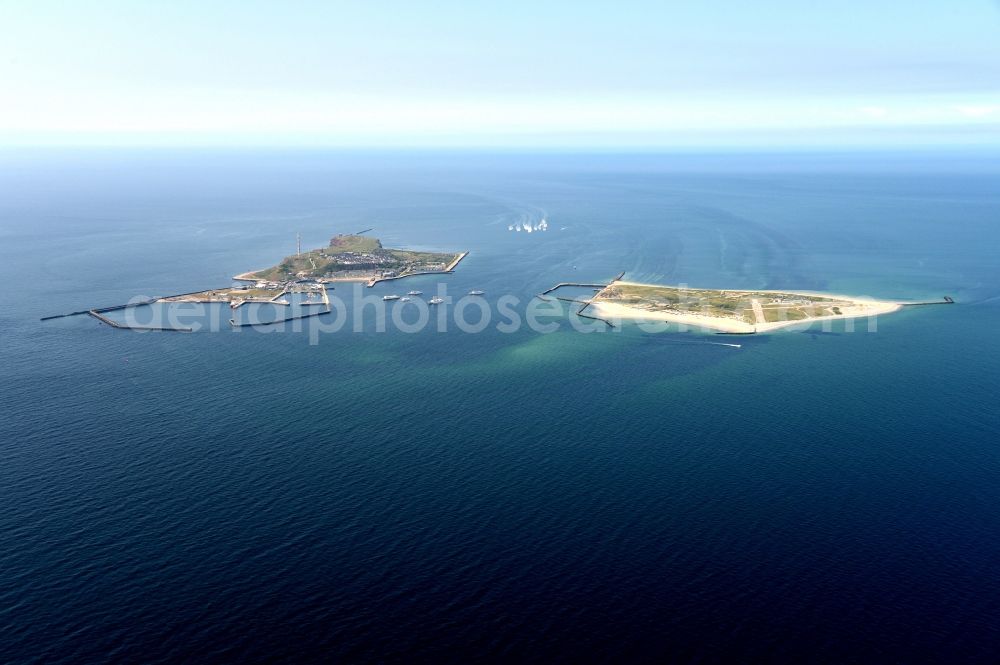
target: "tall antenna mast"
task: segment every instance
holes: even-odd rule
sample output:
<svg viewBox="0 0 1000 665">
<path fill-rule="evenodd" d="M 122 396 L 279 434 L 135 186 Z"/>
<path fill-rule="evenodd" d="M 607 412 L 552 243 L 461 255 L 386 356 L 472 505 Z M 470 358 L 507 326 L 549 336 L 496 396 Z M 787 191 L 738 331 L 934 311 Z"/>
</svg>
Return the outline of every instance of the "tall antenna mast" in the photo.
<svg viewBox="0 0 1000 665">
<path fill-rule="evenodd" d="M 301 256 L 301 237 L 300 233 L 297 233 L 296 236 L 297 256 Z"/>
</svg>

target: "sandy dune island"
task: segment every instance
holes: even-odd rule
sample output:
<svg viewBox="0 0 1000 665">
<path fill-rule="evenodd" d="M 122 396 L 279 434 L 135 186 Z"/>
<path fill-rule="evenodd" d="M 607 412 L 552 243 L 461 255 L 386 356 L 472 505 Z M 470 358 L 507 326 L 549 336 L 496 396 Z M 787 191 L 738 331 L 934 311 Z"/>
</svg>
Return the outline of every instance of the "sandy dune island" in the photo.
<svg viewBox="0 0 1000 665">
<path fill-rule="evenodd" d="M 901 308 L 904 303 L 826 293 L 755 290 L 751 291 L 703 289 L 615 281 L 597 293 L 591 301 L 589 314 L 610 320 L 661 321 L 729 333 L 760 333 L 793 326 L 808 327 L 816 322 L 876 316 L 893 312 Z"/>
</svg>

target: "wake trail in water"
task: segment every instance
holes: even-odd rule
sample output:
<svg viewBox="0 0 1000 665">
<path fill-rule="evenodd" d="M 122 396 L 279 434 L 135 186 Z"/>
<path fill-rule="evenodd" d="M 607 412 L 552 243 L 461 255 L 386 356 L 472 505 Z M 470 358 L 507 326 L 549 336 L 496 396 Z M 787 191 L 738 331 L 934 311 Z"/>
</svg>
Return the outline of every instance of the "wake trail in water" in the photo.
<svg viewBox="0 0 1000 665">
<path fill-rule="evenodd" d="M 710 345 L 741 349 L 742 345 L 738 343 L 728 343 L 722 342 L 700 341 L 672 340 L 662 339 L 660 340 L 655 340 L 657 343 L 673 345 Z"/>
<path fill-rule="evenodd" d="M 997 302 L 1000 301 L 1000 295 L 995 295 L 981 299 L 968 302 L 964 304 L 971 305 L 979 305 Z"/>
</svg>

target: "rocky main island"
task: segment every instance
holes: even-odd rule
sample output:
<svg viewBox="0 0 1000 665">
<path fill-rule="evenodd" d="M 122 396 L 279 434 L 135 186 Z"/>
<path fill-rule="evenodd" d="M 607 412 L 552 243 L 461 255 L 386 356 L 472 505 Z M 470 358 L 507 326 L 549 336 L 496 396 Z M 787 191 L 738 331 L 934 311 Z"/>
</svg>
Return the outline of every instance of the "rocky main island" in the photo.
<svg viewBox="0 0 1000 665">
<path fill-rule="evenodd" d="M 379 239 L 358 234 L 335 235 L 327 247 L 320 248 L 286 257 L 277 265 L 267 269 L 235 275 L 236 280 L 278 284 L 301 279 L 314 280 L 321 283 L 335 281 L 363 281 L 371 285 L 386 279 L 395 279 L 419 274 L 448 273 L 464 258 L 467 252 L 456 253 L 384 248 Z"/>
<path fill-rule="evenodd" d="M 277 321 L 287 321 L 321 315 L 330 312 L 329 283 L 342 281 L 365 282 L 370 288 L 379 282 L 418 275 L 451 273 L 468 252 L 453 253 L 384 248 L 379 239 L 358 234 L 334 235 L 328 246 L 287 257 L 274 267 L 233 276 L 233 280 L 243 284 L 165 296 L 134 300 L 122 305 L 81 310 L 65 314 L 42 317 L 42 321 L 87 314 L 114 328 L 137 330 L 153 330 L 191 332 L 191 328 L 167 323 L 141 324 L 109 318 L 108 314 L 158 304 L 203 304 L 226 303 L 233 311 L 250 304 L 277 306 L 291 313 Z M 229 321 L 234 327 L 255 326 L 257 322 L 241 322 L 234 318 Z"/>
</svg>

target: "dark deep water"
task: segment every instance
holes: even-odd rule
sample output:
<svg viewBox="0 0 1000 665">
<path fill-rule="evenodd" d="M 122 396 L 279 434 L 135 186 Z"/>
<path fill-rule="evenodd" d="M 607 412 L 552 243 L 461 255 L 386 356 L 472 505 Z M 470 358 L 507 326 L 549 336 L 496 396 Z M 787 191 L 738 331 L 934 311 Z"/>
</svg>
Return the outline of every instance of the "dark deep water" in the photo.
<svg viewBox="0 0 1000 665">
<path fill-rule="evenodd" d="M 1000 169 L 994 155 L 482 155 L 469 153 L 187 152 L 18 151 L 0 154 L 0 279 L 8 287 L 0 319 L 0 661 L 31 662 L 324 659 L 346 661 L 519 659 L 524 661 L 995 662 L 1000 658 L 1000 354 Z M 370 226 L 386 245 L 472 251 L 455 275 L 417 279 L 375 292 L 486 289 L 488 302 L 508 293 L 524 300 L 559 280 L 604 280 L 625 269 L 630 279 L 711 287 L 799 288 L 905 299 L 955 297 L 959 305 L 916 308 L 878 319 L 877 332 L 784 333 L 738 340 L 743 348 L 716 346 L 717 336 L 624 330 L 606 333 L 486 331 L 375 332 L 375 322 L 320 335 L 316 345 L 305 332 L 129 333 L 80 317 L 41 323 L 43 315 L 226 284 L 231 274 L 273 263 L 293 250 L 296 231 L 309 248 Z M 512 233 L 507 226 L 546 217 L 545 233 Z"/>
</svg>

